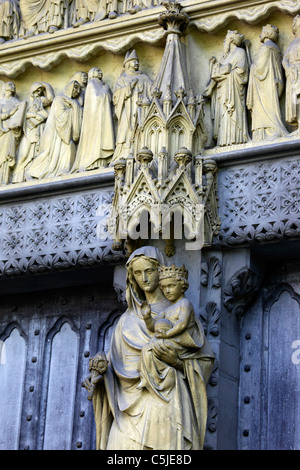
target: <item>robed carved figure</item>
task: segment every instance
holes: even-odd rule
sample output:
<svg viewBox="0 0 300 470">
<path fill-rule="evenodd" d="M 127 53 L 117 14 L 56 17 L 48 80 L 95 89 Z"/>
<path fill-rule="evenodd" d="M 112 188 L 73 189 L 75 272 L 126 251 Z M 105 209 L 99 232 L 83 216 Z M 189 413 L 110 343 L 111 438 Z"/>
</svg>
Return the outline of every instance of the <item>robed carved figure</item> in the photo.
<svg viewBox="0 0 300 470">
<path fill-rule="evenodd" d="M 20 17 L 18 4 L 17 0 L 0 0 L 0 44 L 4 42 L 18 37 L 18 30 L 20 22 Z"/>
<path fill-rule="evenodd" d="M 283 91 L 284 85 L 283 69 L 281 64 L 282 58 L 280 50 L 277 43 L 279 32 L 278 28 L 269 24 L 262 28 L 260 38 L 262 45 L 254 62 L 251 66 L 249 80 L 247 99 L 247 106 L 251 113 L 252 121 L 252 139 L 256 141 L 262 141 L 265 139 L 273 139 L 287 135 L 287 131 L 282 121 L 280 107 L 279 99 Z"/>
<path fill-rule="evenodd" d="M 87 73 L 82 71 L 79 71 L 75 73 L 70 80 L 70 81 L 74 81 L 78 82 L 81 88 L 79 96 L 76 98 L 78 102 L 82 108 L 84 106 L 85 94 L 88 81 L 88 75 Z"/>
<path fill-rule="evenodd" d="M 82 117 L 82 109 L 77 100 L 81 89 L 79 83 L 75 81 L 71 81 L 65 88 L 63 94 L 55 97 L 53 101 L 41 141 L 40 150 L 39 154 L 26 171 L 26 179 L 38 179 L 59 176 L 69 173 L 74 162 L 76 151 L 76 143 L 79 139 Z"/>
<path fill-rule="evenodd" d="M 18 145 L 22 130 L 25 108 L 25 102 L 20 102 L 18 98 L 15 96 L 16 92 L 16 88 L 14 82 L 8 82 L 3 85 L 2 91 L 2 95 L 0 98 L 0 146 L 1 150 L 0 159 L 0 184 L 8 184 L 10 180 L 10 173 L 15 164 L 15 159 Z"/>
<path fill-rule="evenodd" d="M 23 133 L 18 152 L 18 160 L 14 172 L 12 183 L 24 182 L 25 178 L 25 173 L 27 168 L 38 154 L 39 152 L 40 141 L 49 112 L 49 108 L 54 98 L 54 92 L 50 84 L 42 82 L 36 82 L 31 85 L 30 96 L 27 105 L 23 127 Z"/>
<path fill-rule="evenodd" d="M 96 449 L 117 450 L 194 450 L 203 448 L 206 425 L 207 407 L 206 385 L 213 365 L 213 354 L 203 332 L 202 326 L 194 316 L 189 302 L 182 298 L 170 314 L 163 314 L 178 298 L 168 295 L 170 301 L 165 297 L 159 283 L 159 267 L 165 263 L 160 251 L 153 247 L 143 247 L 133 252 L 127 263 L 127 286 L 126 293 L 128 308 L 120 318 L 113 332 L 108 357 L 108 367 L 102 379 L 98 381 L 93 400 L 96 424 L 97 442 Z M 174 331 L 169 333 L 172 339 L 168 340 L 167 336 L 157 336 L 157 328 L 153 332 L 148 327 L 145 317 L 145 301 L 150 308 L 153 321 L 157 318 L 167 316 L 164 320 L 177 322 L 180 316 L 188 320 L 185 324 L 187 331 L 183 348 L 181 346 L 183 335 L 177 345 Z M 145 375 L 141 376 L 142 352 L 150 343 L 156 359 L 148 366 L 156 369 L 158 383 L 148 384 Z M 144 375 L 147 369 L 147 361 L 143 366 Z M 90 384 L 86 381 L 85 385 L 90 390 Z M 183 291 L 179 287 L 181 298 Z"/>
<path fill-rule="evenodd" d="M 26 34 L 27 37 L 43 32 L 47 32 L 53 33 L 59 29 L 67 26 L 67 16 L 68 6 L 71 0 L 20 0 L 20 7 L 22 16 L 27 33 Z"/>
<path fill-rule="evenodd" d="M 113 102 L 115 106 L 115 111 L 118 121 L 118 130 L 116 138 L 116 148 L 113 159 L 114 160 L 130 155 L 130 149 L 132 141 L 133 133 L 138 117 L 138 103 L 151 98 L 151 94 L 152 82 L 149 77 L 139 70 L 139 61 L 135 50 L 127 53 L 123 65 L 125 70 L 116 81 L 113 93 Z"/>
<path fill-rule="evenodd" d="M 223 146 L 246 143 L 249 139 L 247 124 L 245 101 L 246 95 L 246 87 L 248 80 L 248 61 L 246 51 L 241 45 L 245 37 L 236 31 L 229 30 L 224 41 L 224 54 L 220 61 L 217 61 L 215 57 L 211 57 L 211 78 L 204 92 L 204 96 L 211 97 L 212 118 L 214 122 L 214 136 L 219 146 Z"/>
<path fill-rule="evenodd" d="M 296 15 L 294 19 L 293 18 L 292 30 L 295 37 L 293 41 L 289 45 L 283 57 L 283 66 L 285 70 L 286 78 L 286 121 L 293 126 L 297 126 L 296 133 L 300 133 L 300 109 L 299 102 L 300 90 L 299 86 L 300 82 L 300 15 Z"/>
<path fill-rule="evenodd" d="M 94 67 L 89 71 L 88 80 L 85 96 L 81 134 L 75 162 L 72 171 L 77 172 L 99 168 L 107 165 L 108 159 L 113 155 L 115 144 L 113 116 L 112 113 L 112 95 L 109 86 L 102 81 L 102 72 L 98 67 Z"/>
</svg>

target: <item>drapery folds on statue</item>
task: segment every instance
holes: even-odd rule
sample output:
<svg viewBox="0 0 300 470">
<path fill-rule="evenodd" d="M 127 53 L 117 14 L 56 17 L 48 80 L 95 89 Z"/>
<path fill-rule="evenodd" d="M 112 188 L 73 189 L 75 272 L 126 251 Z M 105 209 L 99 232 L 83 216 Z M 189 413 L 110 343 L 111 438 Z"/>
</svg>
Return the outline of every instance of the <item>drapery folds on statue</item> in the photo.
<svg viewBox="0 0 300 470">
<path fill-rule="evenodd" d="M 206 384 L 210 374 L 213 362 L 213 354 L 204 335 L 201 324 L 197 321 L 198 337 L 202 342 L 195 348 L 191 348 L 180 359 L 171 344 L 165 341 L 160 350 L 157 345 L 156 353 L 163 366 L 165 372 L 174 374 L 174 385 L 168 390 L 167 399 L 162 399 L 159 393 L 150 393 L 147 388 L 139 389 L 141 350 L 155 335 L 147 329 L 141 311 L 141 306 L 146 297 L 151 304 L 151 309 L 154 316 L 163 311 L 170 303 L 163 295 L 158 283 L 158 267 L 165 262 L 160 251 L 153 247 L 143 247 L 133 253 L 127 263 L 127 297 L 128 309 L 120 318 L 114 330 L 108 355 L 109 367 L 105 373 L 103 382 L 99 384 L 93 399 L 97 434 L 97 449 L 118 450 L 141 450 L 145 449 L 184 450 L 201 449 L 203 445 L 206 425 L 207 409 Z M 141 281 L 141 272 L 148 277 L 148 281 Z M 162 393 L 164 386 L 162 381 Z"/>
<path fill-rule="evenodd" d="M 251 113 L 252 121 L 252 139 L 256 141 L 272 138 L 273 139 L 287 135 L 287 131 L 282 121 L 279 100 L 284 88 L 284 82 L 281 53 L 276 42 L 278 38 L 279 29 L 271 25 L 267 25 L 262 28 L 260 39 L 263 43 L 254 62 L 251 66 L 249 79 L 247 99 L 247 106 Z"/>
<path fill-rule="evenodd" d="M 112 110 L 112 94 L 109 86 L 102 81 L 102 72 L 98 67 L 94 67 L 89 72 L 87 85 L 85 95 L 81 135 L 79 142 L 75 161 L 72 172 L 82 171 L 107 166 L 107 160 L 113 155 L 115 146 L 114 124 Z"/>
<path fill-rule="evenodd" d="M 80 86 L 77 81 L 72 81 L 65 87 L 64 94 L 56 96 L 53 101 L 45 129 L 41 140 L 40 153 L 32 163 L 26 172 L 27 179 L 44 177 L 44 178 L 63 175 L 69 173 L 73 165 L 76 153 L 76 147 L 75 142 L 79 141 L 82 117 L 82 108 L 76 100 L 80 93 Z"/>
</svg>

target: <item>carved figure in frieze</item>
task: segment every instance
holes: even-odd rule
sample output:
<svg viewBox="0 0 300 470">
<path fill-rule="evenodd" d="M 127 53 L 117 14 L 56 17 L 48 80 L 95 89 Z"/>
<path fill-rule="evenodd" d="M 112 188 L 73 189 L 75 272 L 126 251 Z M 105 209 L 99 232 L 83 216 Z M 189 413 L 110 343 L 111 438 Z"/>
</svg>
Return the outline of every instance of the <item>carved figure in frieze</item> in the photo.
<svg viewBox="0 0 300 470">
<path fill-rule="evenodd" d="M 252 139 L 256 141 L 262 141 L 266 139 L 273 139 L 287 135 L 287 131 L 281 119 L 281 113 L 279 100 L 284 88 L 284 82 L 281 53 L 277 43 L 279 32 L 278 27 L 268 24 L 261 29 L 260 40 L 262 43 L 257 56 L 250 69 L 247 99 L 247 106 L 251 113 L 252 121 Z"/>
<path fill-rule="evenodd" d="M 88 75 L 86 72 L 80 71 L 74 74 L 70 81 L 77 81 L 79 84 L 81 88 L 80 94 L 77 99 L 78 103 L 79 101 L 80 106 L 83 106 L 84 104 L 85 95 L 87 83 L 88 83 Z"/>
<path fill-rule="evenodd" d="M 20 8 L 25 27 L 27 31 L 25 37 L 29 37 L 39 33 L 46 32 L 54 33 L 57 30 L 68 26 L 68 12 L 70 0 L 20 0 Z"/>
<path fill-rule="evenodd" d="M 23 128 L 23 133 L 18 152 L 18 161 L 13 175 L 12 183 L 24 182 L 25 178 L 25 174 L 27 168 L 38 154 L 40 146 L 40 141 L 49 112 L 49 106 L 51 105 L 54 98 L 54 92 L 50 84 L 42 82 L 36 82 L 31 85 L 30 96 L 27 105 Z"/>
<path fill-rule="evenodd" d="M 183 358 L 186 353 L 189 354 L 191 348 L 199 351 L 203 343 L 203 333 L 196 320 L 193 306 L 184 294 L 188 287 L 188 273 L 184 265 L 180 268 L 174 265 L 170 266 L 163 266 L 159 268 L 159 284 L 164 295 L 171 303 L 171 305 L 154 317 L 151 313 L 151 308 L 146 301 L 142 306 L 141 311 L 148 330 L 154 332 L 153 338 L 143 347 L 141 352 L 140 371 L 141 381 L 137 387 L 140 389 L 144 387 L 166 399 L 170 389 L 175 383 L 175 376 L 170 368 L 166 364 L 166 370 L 163 369 L 164 365 L 161 360 L 156 357 L 155 352 L 156 347 L 164 344 L 165 340 L 177 351 L 179 358 Z"/>
<path fill-rule="evenodd" d="M 76 143 L 79 141 L 82 117 L 82 108 L 78 103 L 77 99 L 80 94 L 80 87 L 79 83 L 75 81 L 71 81 L 65 88 L 63 94 L 56 96 L 53 101 L 42 137 L 40 147 L 40 153 L 29 167 L 25 174 L 26 179 L 39 179 L 64 175 L 69 173 L 74 163 L 76 152 Z"/>
<path fill-rule="evenodd" d="M 130 12 L 128 13 L 134 14 L 143 9 L 150 8 L 152 5 L 152 1 L 150 0 L 126 0 L 126 7 L 125 5 L 126 10 L 124 11 Z"/>
<path fill-rule="evenodd" d="M 88 78 L 88 84 L 86 90 L 80 141 L 78 146 L 76 158 L 72 171 L 83 171 L 107 166 L 108 159 L 114 154 L 115 145 L 114 126 L 112 108 L 112 94 L 108 85 L 102 81 L 103 74 L 99 67 L 94 67 L 89 71 Z"/>
<path fill-rule="evenodd" d="M 211 75 L 210 80 L 204 92 L 204 97 L 211 97 L 211 106 L 212 118 L 214 122 L 214 130 L 213 134 L 218 146 L 225 146 L 246 143 L 249 139 L 245 104 L 246 98 L 246 87 L 248 80 L 248 62 L 246 50 L 241 46 L 244 39 L 244 36 L 236 31 L 229 30 L 224 41 L 224 54 L 220 61 L 213 57 L 210 61 L 211 69 Z"/>
<path fill-rule="evenodd" d="M 18 37 L 18 33 L 20 21 L 20 18 L 18 2 L 17 0 L 0 0 L 0 44 L 4 42 Z"/>
<path fill-rule="evenodd" d="M 96 16 L 95 21 L 99 21 L 105 18 L 106 17 L 108 17 L 108 19 L 114 19 L 120 14 L 124 13 L 123 8 L 123 6 L 124 2 L 119 0 L 101 0 L 100 5 Z"/>
<path fill-rule="evenodd" d="M 0 184 L 8 184 L 10 179 L 10 173 L 15 164 L 15 159 L 18 145 L 22 130 L 25 108 L 25 102 L 22 102 L 15 96 L 16 92 L 16 88 L 14 82 L 8 82 L 3 85 L 2 94 L 0 101 L 0 180 Z"/>
<path fill-rule="evenodd" d="M 109 350 L 107 355 L 108 368 L 104 375 L 104 381 L 98 382 L 93 401 L 96 425 L 96 448 L 106 450 L 144 450 L 148 449 L 181 450 L 202 449 L 205 434 L 207 410 L 206 384 L 212 369 L 214 357 L 199 323 L 199 342 L 196 347 L 186 347 L 185 355 L 179 355 L 173 342 L 168 339 L 153 343 L 157 362 L 168 380 L 162 382 L 160 390 L 154 388 L 140 387 L 140 368 L 142 349 L 154 338 L 154 333 L 147 328 L 142 313 L 143 304 L 146 300 L 150 307 L 154 319 L 172 305 L 164 296 L 159 284 L 159 275 L 158 268 L 164 264 L 162 253 L 154 247 L 147 246 L 135 250 L 129 258 L 126 265 L 127 269 L 126 294 L 128 309 L 120 318 L 113 331 Z"/>
<path fill-rule="evenodd" d="M 113 19 L 118 16 L 118 0 L 73 0 L 70 6 L 70 19 L 69 23 L 75 28 L 77 28 L 84 24 L 88 22 L 95 22 L 100 21 L 105 18 Z"/>
<path fill-rule="evenodd" d="M 38 33 L 47 32 L 48 28 L 48 21 L 47 23 L 48 15 L 47 4 L 45 3 L 49 0 L 36 0 L 33 2 L 29 0 L 20 0 L 20 6 L 22 21 L 21 35 L 25 37 L 30 37 Z"/>
<path fill-rule="evenodd" d="M 298 15 L 293 19 L 292 30 L 295 38 L 288 47 L 283 57 L 283 61 L 282 63 L 285 71 L 286 77 L 286 121 L 293 126 L 297 126 L 296 134 L 300 132 L 300 103 L 299 99 L 300 95 L 300 15 Z"/>
<path fill-rule="evenodd" d="M 135 50 L 127 53 L 123 64 L 124 71 L 117 80 L 113 92 L 113 103 L 115 106 L 115 111 L 118 121 L 118 130 L 116 138 L 116 148 L 113 160 L 129 155 L 130 151 L 132 136 L 138 117 L 138 103 L 146 99 L 150 100 L 151 94 L 152 82 L 148 76 L 139 70 L 139 60 Z"/>
<path fill-rule="evenodd" d="M 99 0 L 73 0 L 70 7 L 70 25 L 76 28 L 88 22 L 94 22 L 97 11 L 99 7 Z"/>
<path fill-rule="evenodd" d="M 49 16 L 48 25 L 48 32 L 52 33 L 68 25 L 67 21 L 67 17 L 68 7 L 71 0 L 50 0 Z"/>
</svg>

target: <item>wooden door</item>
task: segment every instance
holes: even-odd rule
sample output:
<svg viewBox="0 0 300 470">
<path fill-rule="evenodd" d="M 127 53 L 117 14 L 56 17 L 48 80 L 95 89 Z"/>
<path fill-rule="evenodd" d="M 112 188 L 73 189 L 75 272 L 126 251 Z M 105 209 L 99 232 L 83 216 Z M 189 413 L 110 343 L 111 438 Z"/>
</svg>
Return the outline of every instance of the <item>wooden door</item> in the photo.
<svg viewBox="0 0 300 470">
<path fill-rule="evenodd" d="M 246 313 L 242 321 L 241 336 L 240 402 L 239 435 L 239 448 L 244 449 L 293 450 L 300 450 L 300 263 L 295 261 L 290 263 L 270 264 L 266 277 L 265 283 L 255 303 Z"/>
<path fill-rule="evenodd" d="M 115 293 L 110 285 L 101 284 L 54 290 L 1 298 L 0 315 L 0 449 L 56 449 L 60 450 L 75 449 L 93 449 L 95 441 L 92 402 L 87 400 L 87 393 L 81 384 L 89 373 L 88 366 L 89 358 L 104 346 L 106 334 L 124 309 L 118 302 Z"/>
</svg>

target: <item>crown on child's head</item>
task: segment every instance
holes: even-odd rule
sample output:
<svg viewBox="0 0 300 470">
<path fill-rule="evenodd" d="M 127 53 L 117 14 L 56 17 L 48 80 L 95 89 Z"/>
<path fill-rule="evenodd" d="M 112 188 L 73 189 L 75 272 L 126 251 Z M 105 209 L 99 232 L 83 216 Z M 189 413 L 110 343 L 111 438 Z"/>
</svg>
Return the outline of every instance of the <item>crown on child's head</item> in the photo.
<svg viewBox="0 0 300 470">
<path fill-rule="evenodd" d="M 173 278 L 185 280 L 189 279 L 188 278 L 188 272 L 184 264 L 182 267 L 178 267 L 173 264 L 170 266 L 163 266 L 158 268 L 159 274 L 159 278 L 160 280 L 172 277 Z"/>
</svg>

